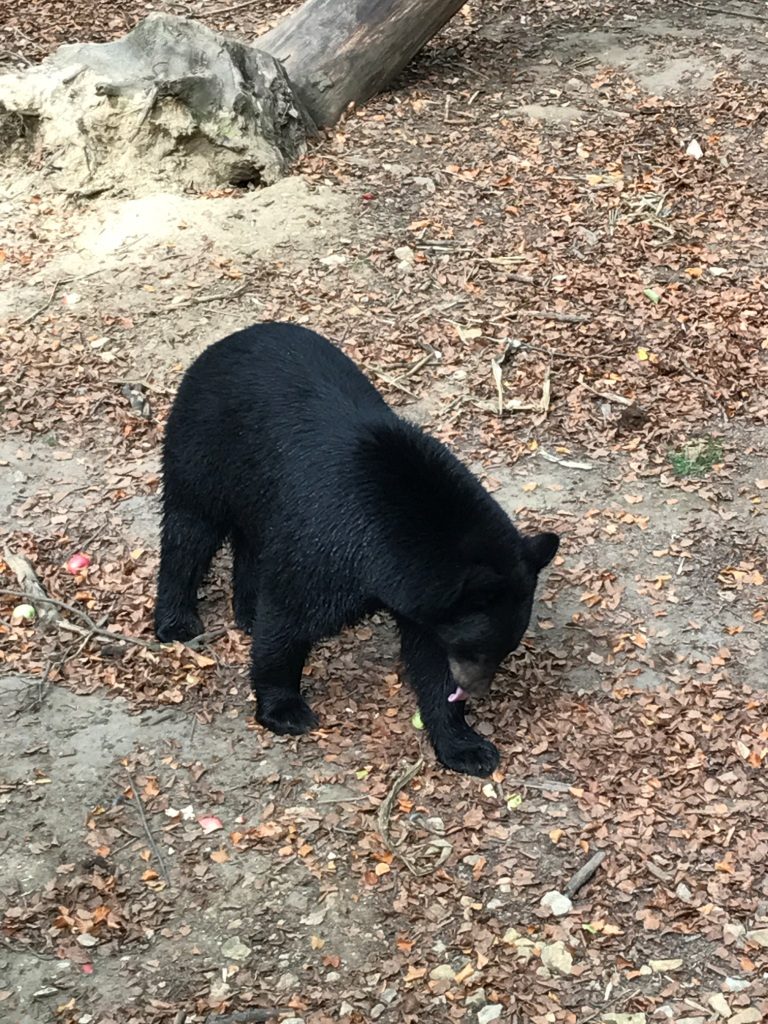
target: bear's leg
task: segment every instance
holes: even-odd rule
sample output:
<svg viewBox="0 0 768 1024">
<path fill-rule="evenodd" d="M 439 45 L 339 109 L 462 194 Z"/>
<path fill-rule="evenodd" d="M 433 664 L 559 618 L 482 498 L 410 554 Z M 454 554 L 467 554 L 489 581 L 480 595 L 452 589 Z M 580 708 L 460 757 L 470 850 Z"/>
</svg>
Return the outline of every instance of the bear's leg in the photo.
<svg viewBox="0 0 768 1024">
<path fill-rule="evenodd" d="M 407 677 L 417 695 L 422 721 L 431 741 L 438 759 L 445 766 L 460 773 L 478 776 L 489 776 L 499 764 L 499 756 L 496 747 L 476 733 L 465 721 L 465 701 L 448 702 L 448 696 L 455 688 L 449 669 L 447 656 L 437 643 L 412 624 L 402 621 L 398 622 L 402 640 L 401 653 Z"/>
<path fill-rule="evenodd" d="M 311 645 L 304 637 L 297 636 L 295 624 L 268 606 L 261 595 L 252 626 L 251 687 L 257 699 L 257 721 L 271 731 L 280 734 L 301 735 L 318 726 L 318 719 L 300 693 L 302 670 Z"/>
<path fill-rule="evenodd" d="M 258 593 L 258 549 L 246 536 L 237 530 L 232 536 L 233 558 L 233 608 L 237 626 L 245 632 L 251 633 L 256 612 Z"/>
<path fill-rule="evenodd" d="M 194 514 L 183 510 L 165 507 L 163 519 L 160 565 L 155 614 L 155 633 L 162 642 L 189 640 L 203 632 L 202 623 L 197 613 L 197 590 L 225 534 L 216 526 Z"/>
</svg>

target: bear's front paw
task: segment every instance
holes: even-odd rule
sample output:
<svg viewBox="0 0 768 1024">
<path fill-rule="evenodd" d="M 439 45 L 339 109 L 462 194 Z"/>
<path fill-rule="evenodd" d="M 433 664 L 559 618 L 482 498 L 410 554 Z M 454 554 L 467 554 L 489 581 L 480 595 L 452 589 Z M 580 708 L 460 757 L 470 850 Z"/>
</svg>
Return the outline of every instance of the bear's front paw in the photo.
<svg viewBox="0 0 768 1024">
<path fill-rule="evenodd" d="M 304 699 L 300 697 L 292 697 L 272 702 L 262 708 L 260 704 L 257 716 L 257 721 L 272 732 L 282 735 L 300 735 L 310 731 L 318 726 L 319 720 Z"/>
<path fill-rule="evenodd" d="M 497 748 L 491 743 L 478 736 L 459 740 L 454 740 L 440 745 L 436 750 L 437 759 L 446 767 L 459 773 L 482 777 L 488 777 L 499 766 L 499 754 Z"/>
<path fill-rule="evenodd" d="M 184 642 L 200 635 L 205 631 L 201 619 L 193 612 L 178 614 L 158 612 L 155 618 L 155 632 L 158 639 L 164 643 L 177 641 Z"/>
</svg>

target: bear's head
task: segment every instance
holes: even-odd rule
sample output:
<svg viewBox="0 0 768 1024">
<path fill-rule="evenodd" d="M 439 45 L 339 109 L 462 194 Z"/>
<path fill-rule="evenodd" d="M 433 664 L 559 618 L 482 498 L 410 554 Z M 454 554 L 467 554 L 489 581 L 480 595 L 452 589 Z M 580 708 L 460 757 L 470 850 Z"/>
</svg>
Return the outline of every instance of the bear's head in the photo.
<svg viewBox="0 0 768 1024">
<path fill-rule="evenodd" d="M 505 560 L 507 565 L 474 564 L 469 567 L 459 590 L 448 611 L 434 627 L 434 631 L 447 653 L 450 669 L 456 689 L 449 699 L 454 700 L 484 696 L 501 662 L 518 647 L 529 624 L 537 581 L 541 570 L 551 562 L 559 548 L 559 536 L 553 533 L 541 533 L 521 538 L 513 559 Z"/>
</svg>

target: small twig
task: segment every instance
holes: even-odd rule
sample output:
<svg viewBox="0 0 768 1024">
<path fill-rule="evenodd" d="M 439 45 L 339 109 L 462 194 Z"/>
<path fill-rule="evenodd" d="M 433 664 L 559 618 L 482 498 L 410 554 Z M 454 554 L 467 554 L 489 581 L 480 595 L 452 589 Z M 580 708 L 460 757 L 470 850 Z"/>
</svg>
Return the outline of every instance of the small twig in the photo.
<svg viewBox="0 0 768 1024">
<path fill-rule="evenodd" d="M 250 282 L 245 281 L 227 293 L 218 293 L 204 296 L 192 297 L 187 305 L 205 303 L 213 301 L 220 301 L 229 300 L 239 297 L 249 290 L 250 286 Z"/>
<path fill-rule="evenodd" d="M 598 851 L 588 862 L 573 875 L 562 891 L 564 895 L 572 898 L 595 874 L 607 855 L 606 851 Z"/>
<path fill-rule="evenodd" d="M 396 778 L 390 790 L 380 806 L 377 815 L 378 830 L 384 844 L 391 853 L 397 855 L 409 871 L 416 876 L 424 875 L 430 872 L 432 868 L 427 869 L 419 868 L 410 861 L 402 852 L 398 850 L 397 845 L 391 836 L 389 824 L 395 800 L 402 789 L 406 787 L 421 770 L 425 761 L 421 757 Z"/>
<path fill-rule="evenodd" d="M 540 448 L 539 453 L 545 460 L 562 466 L 566 468 L 582 470 L 591 470 L 595 467 L 589 463 L 565 459 L 559 457 L 545 450 Z"/>
<path fill-rule="evenodd" d="M 521 309 L 506 315 L 511 318 L 530 317 L 546 319 L 564 323 L 579 324 L 587 322 L 590 318 L 585 315 L 561 313 L 557 311 Z"/>
<path fill-rule="evenodd" d="M 596 396 L 606 401 L 621 405 L 625 407 L 631 407 L 634 403 L 634 401 L 623 396 L 610 392 L 599 391 L 592 387 L 583 380 L 583 376 L 579 375 L 578 382 L 586 389 Z"/>
<path fill-rule="evenodd" d="M 550 790 L 558 792 L 569 792 L 572 787 L 570 784 L 560 782 L 555 780 L 545 781 L 536 781 L 520 778 L 505 778 L 505 783 L 511 786 L 536 789 L 544 791 Z"/>
<path fill-rule="evenodd" d="M 196 15 L 198 18 L 202 16 L 207 17 L 213 17 L 234 12 L 256 4 L 259 0 L 242 0 L 239 3 L 225 7 L 211 10 L 205 10 Z M 223 1018 L 216 1018 L 219 1020 L 223 1020 Z"/>
<path fill-rule="evenodd" d="M 14 553 L 6 546 L 3 550 L 3 559 L 17 578 L 19 584 L 26 592 L 15 596 L 24 596 L 42 602 L 47 598 L 47 594 L 30 562 L 23 556 Z M 53 607 L 49 607 L 40 614 L 40 619 L 44 625 L 55 622 L 58 617 Z"/>
<path fill-rule="evenodd" d="M 363 368 L 367 370 L 387 383 L 415 399 L 419 397 L 416 393 L 398 382 L 398 379 L 370 364 L 362 363 Z"/>
<path fill-rule="evenodd" d="M 157 642 L 144 640 L 121 633 L 102 628 L 85 612 L 73 605 L 44 595 L 37 595 L 4 588 L 0 588 L 0 594 L 18 597 L 25 597 L 33 601 L 44 603 L 73 614 L 85 623 L 85 628 L 79 627 L 72 623 L 58 622 L 59 626 L 74 632 L 87 633 L 107 639 L 117 643 L 125 643 L 145 648 L 154 651 L 160 651 L 169 645 Z M 203 633 L 185 642 L 185 646 L 194 650 L 212 640 L 217 639 L 226 633 L 226 628 L 221 627 Z"/>
<path fill-rule="evenodd" d="M 127 767 L 124 768 L 125 773 L 128 778 L 136 803 L 144 830 L 149 844 L 157 862 L 166 884 L 170 887 L 170 877 L 156 842 L 152 834 L 140 794 L 131 774 Z"/>
<path fill-rule="evenodd" d="M 642 989 L 636 989 L 626 995 L 622 993 L 605 1002 L 601 1008 L 588 1014 L 580 1019 L 579 1024 L 587 1024 L 595 1019 L 604 1015 L 608 1009 L 622 1002 L 627 1003 L 640 993 Z"/>
<path fill-rule="evenodd" d="M 131 141 L 135 139 L 152 111 L 159 96 L 159 91 L 157 85 L 153 85 L 149 92 L 137 123 L 129 139 Z"/>
<path fill-rule="evenodd" d="M 697 12 L 702 12 L 715 15 L 722 15 L 728 17 L 747 19 L 765 23 L 768 22 L 768 17 L 753 13 L 749 13 L 742 11 L 734 11 L 723 8 L 707 6 L 703 6 L 699 3 L 692 0 L 680 0 L 683 4 L 692 8 Z"/>
<path fill-rule="evenodd" d="M 272 1019 L 282 1014 L 290 1013 L 292 1009 L 285 1007 L 274 1007 L 270 1008 L 254 1008 L 222 1015 L 210 1014 L 206 1019 L 206 1024 L 259 1024 Z"/>
</svg>

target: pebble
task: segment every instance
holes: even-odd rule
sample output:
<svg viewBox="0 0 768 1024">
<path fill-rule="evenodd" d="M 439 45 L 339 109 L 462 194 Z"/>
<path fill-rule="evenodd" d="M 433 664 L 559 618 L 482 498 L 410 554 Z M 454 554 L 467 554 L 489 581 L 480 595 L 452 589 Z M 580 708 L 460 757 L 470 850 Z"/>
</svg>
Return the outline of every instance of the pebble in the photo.
<svg viewBox="0 0 768 1024">
<path fill-rule="evenodd" d="M 708 1002 L 713 1011 L 721 1018 L 729 1018 L 731 1015 L 731 1011 L 728 1003 L 724 996 L 720 993 L 717 993 L 709 998 Z"/>
<path fill-rule="evenodd" d="M 750 1007 L 737 1012 L 730 1017 L 730 1024 L 760 1024 L 763 1018 L 760 1010 L 754 1007 Z"/>
<path fill-rule="evenodd" d="M 768 948 L 768 928 L 760 928 L 762 929 L 753 930 L 746 933 L 747 940 L 764 948 Z"/>
<path fill-rule="evenodd" d="M 661 959 L 659 960 L 650 960 L 648 964 L 654 973 L 662 973 L 675 971 L 681 968 L 683 964 L 683 959 Z"/>
<path fill-rule="evenodd" d="M 646 1024 L 647 1018 L 645 1013 L 641 1012 L 637 1013 L 609 1013 L 603 1014 L 601 1019 L 608 1024 Z"/>
<path fill-rule="evenodd" d="M 246 960 L 251 953 L 251 949 L 247 946 L 235 935 L 222 944 L 221 949 L 223 955 L 228 959 L 241 960 Z"/>
<path fill-rule="evenodd" d="M 552 890 L 545 893 L 540 902 L 540 907 L 555 916 L 563 916 L 571 912 L 573 905 L 570 898 L 556 890 Z"/>
<path fill-rule="evenodd" d="M 487 1002 L 485 989 L 481 987 L 466 996 L 464 1002 L 466 1006 L 471 1008 L 484 1006 Z"/>
<path fill-rule="evenodd" d="M 573 961 L 572 956 L 561 940 L 553 943 L 543 946 L 541 953 L 541 960 L 543 965 L 549 969 L 553 970 L 565 975 L 570 975 L 572 968 Z"/>
<path fill-rule="evenodd" d="M 675 891 L 677 898 L 686 903 L 691 901 L 693 893 L 682 881 L 677 886 Z"/>
<path fill-rule="evenodd" d="M 750 984 L 748 980 L 736 977 L 727 977 L 723 984 L 727 991 L 736 993 L 741 992 L 749 988 Z"/>
<path fill-rule="evenodd" d="M 372 1020 L 377 1020 L 384 1014 L 386 1010 L 386 1006 L 382 1003 L 378 1003 L 372 1007 L 370 1012 L 370 1016 Z"/>
<path fill-rule="evenodd" d="M 500 1018 L 502 1011 L 502 1006 L 499 1004 L 489 1004 L 478 1011 L 477 1016 L 478 1024 L 491 1024 L 491 1022 Z"/>
<path fill-rule="evenodd" d="M 452 967 L 448 964 L 442 964 L 432 969 L 429 973 L 430 979 L 434 981 L 452 981 L 455 977 L 455 973 Z"/>
</svg>

